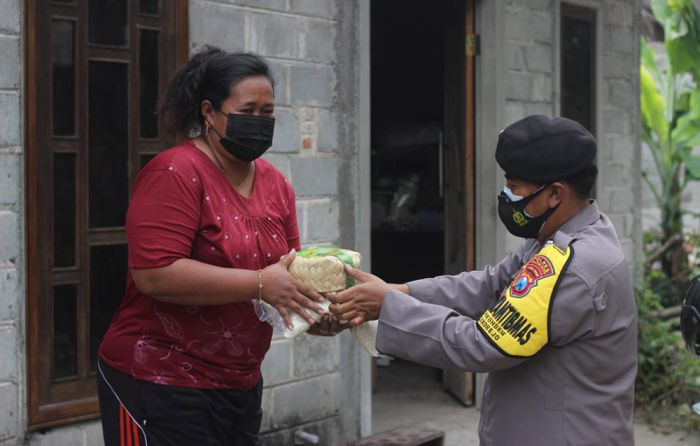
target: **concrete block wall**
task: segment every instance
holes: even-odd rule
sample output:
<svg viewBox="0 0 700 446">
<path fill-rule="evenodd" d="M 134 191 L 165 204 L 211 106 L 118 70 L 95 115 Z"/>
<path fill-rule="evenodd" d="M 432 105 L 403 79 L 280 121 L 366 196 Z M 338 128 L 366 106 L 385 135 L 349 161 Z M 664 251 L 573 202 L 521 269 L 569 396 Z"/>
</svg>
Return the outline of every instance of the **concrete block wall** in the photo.
<svg viewBox="0 0 700 446">
<path fill-rule="evenodd" d="M 248 51 L 260 54 L 270 62 L 276 81 L 276 105 L 277 127 L 273 146 L 265 157 L 289 178 L 296 192 L 298 219 L 302 245 L 340 245 L 353 248 L 354 220 L 341 220 L 341 201 L 353 201 L 356 194 L 352 185 L 339 181 L 339 173 L 347 164 L 340 149 L 337 86 L 338 67 L 337 38 L 341 26 L 335 1 L 293 0 L 190 0 L 190 50 L 194 51 L 206 44 L 213 44 L 231 51 Z M 301 430 L 320 435 L 322 444 L 342 444 L 342 439 L 356 436 L 359 420 L 349 421 L 346 416 L 359 411 L 359 407 L 349 407 L 342 394 L 356 387 L 353 359 L 341 355 L 352 341 L 344 334 L 336 338 L 302 337 L 292 341 L 275 336 L 263 366 L 264 375 L 262 445 L 293 444 L 294 431 Z"/>
<path fill-rule="evenodd" d="M 22 47 L 21 30 L 22 0 L 8 0 L 0 3 L 0 52 L 4 60 L 0 69 L 0 151 L 0 411 L 0 445 L 13 444 L 21 440 L 24 417 L 24 364 L 22 360 L 24 348 L 23 297 L 23 265 L 22 188 L 23 180 L 22 169 L 23 161 L 22 138 L 21 78 L 22 74 Z"/>
<path fill-rule="evenodd" d="M 594 8 L 597 12 L 598 29 L 597 66 L 597 127 L 599 176 L 596 193 L 600 208 L 614 223 L 627 258 L 631 264 L 640 257 L 641 217 L 639 204 L 641 199 L 639 124 L 639 99 L 638 86 L 640 6 L 639 0 L 573 0 L 568 3 Z M 559 110 L 558 97 L 559 82 L 558 63 L 559 0 L 505 0 L 503 16 L 504 42 L 505 95 L 504 116 L 506 125 L 533 113 L 557 114 Z M 519 241 L 507 235 L 506 250 L 514 248 Z"/>
</svg>

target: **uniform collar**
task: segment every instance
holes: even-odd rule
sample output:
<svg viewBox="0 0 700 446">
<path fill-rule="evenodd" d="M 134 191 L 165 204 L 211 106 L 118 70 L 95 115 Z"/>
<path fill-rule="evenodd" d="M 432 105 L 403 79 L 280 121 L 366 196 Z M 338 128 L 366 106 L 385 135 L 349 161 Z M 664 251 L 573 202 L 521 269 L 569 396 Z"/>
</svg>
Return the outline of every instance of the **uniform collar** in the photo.
<svg viewBox="0 0 700 446">
<path fill-rule="evenodd" d="M 561 248 L 565 248 L 567 246 L 576 238 L 576 234 L 580 232 L 600 219 L 600 213 L 596 201 L 591 199 L 588 206 L 587 206 L 559 228 L 552 237 L 555 244 Z"/>
</svg>

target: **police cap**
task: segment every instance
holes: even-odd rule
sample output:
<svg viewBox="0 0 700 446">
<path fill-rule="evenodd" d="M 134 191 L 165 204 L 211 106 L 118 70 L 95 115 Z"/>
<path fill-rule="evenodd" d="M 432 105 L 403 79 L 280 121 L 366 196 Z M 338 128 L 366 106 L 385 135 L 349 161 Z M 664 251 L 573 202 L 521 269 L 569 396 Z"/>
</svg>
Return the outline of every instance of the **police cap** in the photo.
<svg viewBox="0 0 700 446">
<path fill-rule="evenodd" d="M 596 141 L 592 134 L 579 123 L 563 117 L 550 117 L 542 115 L 531 115 L 510 125 L 499 134 L 496 152 L 496 161 L 506 174 L 525 181 L 540 184 L 570 178 L 590 166 L 596 155 Z"/>
</svg>

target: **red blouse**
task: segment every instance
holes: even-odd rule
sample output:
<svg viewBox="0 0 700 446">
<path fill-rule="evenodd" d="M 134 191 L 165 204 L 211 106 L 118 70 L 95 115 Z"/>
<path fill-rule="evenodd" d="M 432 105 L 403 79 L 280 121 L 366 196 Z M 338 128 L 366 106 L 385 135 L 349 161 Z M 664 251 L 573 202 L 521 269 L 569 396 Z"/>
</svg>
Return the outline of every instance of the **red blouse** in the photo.
<svg viewBox="0 0 700 446">
<path fill-rule="evenodd" d="M 272 165 L 261 159 L 255 161 L 256 171 L 252 195 L 247 199 L 235 191 L 217 166 L 189 140 L 156 156 L 137 177 L 127 216 L 126 226 L 130 269 L 164 267 L 183 257 L 222 267 L 258 270 L 276 262 L 292 248 L 299 249 L 299 234 L 296 217 L 294 192 L 288 180 Z M 162 302 L 140 292 L 128 274 L 125 295 L 100 346 L 100 355 L 107 364 L 138 379 L 161 384 L 203 388 L 228 388 L 246 390 L 255 386 L 260 378 L 260 365 L 270 345 L 272 330 L 269 324 L 259 321 L 251 301 L 215 306 L 176 305 Z"/>
</svg>

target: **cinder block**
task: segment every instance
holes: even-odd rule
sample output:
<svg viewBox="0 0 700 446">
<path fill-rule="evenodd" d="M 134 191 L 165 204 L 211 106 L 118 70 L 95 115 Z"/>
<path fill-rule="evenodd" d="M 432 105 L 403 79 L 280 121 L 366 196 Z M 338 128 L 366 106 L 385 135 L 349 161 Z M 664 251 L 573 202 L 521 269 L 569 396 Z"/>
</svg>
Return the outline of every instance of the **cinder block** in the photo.
<svg viewBox="0 0 700 446">
<path fill-rule="evenodd" d="M 520 10 L 505 9 L 504 21 L 505 35 L 507 40 L 523 41 L 526 42 L 530 40 L 531 24 L 527 21 L 528 13 Z"/>
<path fill-rule="evenodd" d="M 506 75 L 506 99 L 520 101 L 531 101 L 534 94 L 534 75 L 525 73 L 509 71 Z"/>
<path fill-rule="evenodd" d="M 327 201 L 310 202 L 307 206 L 306 215 L 306 223 L 305 234 L 306 242 L 332 242 L 338 239 L 340 235 L 339 228 L 339 210 L 338 201 Z"/>
<path fill-rule="evenodd" d="M 270 149 L 271 152 L 282 153 L 293 153 L 299 151 L 301 135 L 300 130 L 301 125 L 297 116 L 294 110 L 285 108 L 277 108 L 275 112 L 276 120 L 275 133 L 272 146 Z"/>
<path fill-rule="evenodd" d="M 272 342 L 270 349 L 266 355 L 262 365 L 262 373 L 265 386 L 274 386 L 287 381 L 291 380 L 291 353 L 292 345 L 291 341 L 285 340 Z"/>
<path fill-rule="evenodd" d="M 599 167 L 600 169 L 600 173 L 598 181 L 601 185 L 608 187 L 608 186 L 615 187 L 629 187 L 631 180 L 631 166 L 629 162 L 613 161 L 600 163 Z"/>
<path fill-rule="evenodd" d="M 554 39 L 554 23 L 552 15 L 548 13 L 531 13 L 528 21 L 528 25 L 530 28 L 531 37 L 537 42 L 544 43 L 553 43 Z"/>
<path fill-rule="evenodd" d="M 300 42 L 304 32 L 304 23 L 297 18 L 266 13 L 257 13 L 251 15 L 250 24 L 251 33 L 250 50 L 265 56 L 271 56 L 289 58 L 300 58 Z"/>
<path fill-rule="evenodd" d="M 524 52 L 525 52 L 526 45 L 513 42 L 505 43 L 505 53 L 504 57 L 505 63 L 505 68 L 509 70 L 519 71 L 523 71 L 526 69 Z"/>
<path fill-rule="evenodd" d="M 19 34 L 21 23 L 20 10 L 21 0 L 4 0 L 0 2 L 0 33 L 13 34 Z"/>
<path fill-rule="evenodd" d="M 305 59 L 315 61 L 331 64 L 335 59 L 335 52 L 334 48 L 335 40 L 335 28 L 331 22 L 314 21 L 310 21 L 304 37 L 305 41 L 305 49 L 304 53 Z"/>
<path fill-rule="evenodd" d="M 536 102 L 552 102 L 552 97 L 553 89 L 552 80 L 551 76 L 547 74 L 536 74 L 533 79 L 533 88 L 532 95 L 531 99 Z"/>
<path fill-rule="evenodd" d="M 283 11 L 286 6 L 286 0 L 234 0 L 234 3 L 246 6 L 268 9 L 272 10 Z"/>
<path fill-rule="evenodd" d="M 631 110 L 638 106 L 639 100 L 639 92 L 636 90 L 631 81 L 625 80 L 610 80 L 606 82 L 607 100 L 607 104 L 624 109 Z"/>
<path fill-rule="evenodd" d="M 19 433 L 18 429 L 19 397 L 19 389 L 17 385 L 13 383 L 2 383 L 0 386 L 0 401 L 2 405 L 3 414 L 0 418 L 0 441 L 7 440 L 17 437 Z"/>
<path fill-rule="evenodd" d="M 332 19 L 336 14 L 336 0 L 290 0 L 290 12 L 302 14 L 310 16 Z"/>
<path fill-rule="evenodd" d="M 315 105 L 327 107 L 331 105 L 334 96 L 335 82 L 334 74 L 331 67 L 321 66 L 292 66 L 290 69 L 290 95 L 292 104 Z"/>
<path fill-rule="evenodd" d="M 272 428 L 277 429 L 286 428 L 316 419 L 324 418 L 338 414 L 339 410 L 339 397 L 341 384 L 338 372 L 284 385 L 272 389 L 272 402 L 275 412 L 272 422 Z"/>
<path fill-rule="evenodd" d="M 630 114 L 627 111 L 618 109 L 605 109 L 603 112 L 603 131 L 608 134 L 628 135 L 631 134 L 632 122 Z"/>
<path fill-rule="evenodd" d="M 0 94 L 0 109 L 2 112 L 0 115 L 0 147 L 15 146 L 20 146 L 20 118 L 22 114 L 19 106 L 20 102 L 19 95 L 13 94 Z"/>
<path fill-rule="evenodd" d="M 242 51 L 246 50 L 245 41 L 245 13 L 238 9 L 227 5 L 200 1 L 192 1 L 190 8 L 190 48 L 194 52 L 206 44 L 212 44 L 228 51 Z"/>
<path fill-rule="evenodd" d="M 528 45 L 525 49 L 525 60 L 527 68 L 530 72 L 546 73 L 551 74 L 553 71 L 553 46 L 551 45 L 533 43 L 535 44 Z"/>
<path fill-rule="evenodd" d="M 303 197 L 314 196 L 324 196 L 337 194 L 338 159 L 332 157 L 327 156 L 323 157 L 298 157 L 292 159 L 292 183 L 295 189 L 297 196 Z"/>
<path fill-rule="evenodd" d="M 283 106 L 287 106 L 290 104 L 289 95 L 289 68 L 286 64 L 272 60 L 268 60 L 269 65 L 275 82 L 275 103 L 276 107 Z"/>
<path fill-rule="evenodd" d="M 338 337 L 327 337 L 313 336 L 309 335 L 300 337 L 295 340 L 293 350 L 293 373 L 295 378 L 301 378 L 327 372 L 333 371 L 337 369 L 340 363 L 340 358 L 339 353 L 340 349 Z"/>
<path fill-rule="evenodd" d="M 17 269 L 11 268 L 9 269 L 0 269 L 0 321 L 15 320 L 18 316 L 18 303 L 23 299 L 19 294 L 19 285 Z"/>
<path fill-rule="evenodd" d="M 630 70 L 630 67 L 636 66 L 636 58 L 630 54 L 616 53 L 606 52 L 603 56 L 603 64 L 602 68 L 605 77 L 610 78 L 631 78 L 637 75 L 636 70 Z"/>
<path fill-rule="evenodd" d="M 526 0 L 526 6 L 529 10 L 536 11 L 551 11 L 552 7 L 552 0 Z"/>
<path fill-rule="evenodd" d="M 603 7 L 603 17 L 605 25 L 617 26 L 625 28 L 630 28 L 633 24 L 633 19 L 636 12 L 631 8 L 629 4 L 613 1 L 605 1 Z"/>
<path fill-rule="evenodd" d="M 633 54 L 637 48 L 639 36 L 626 28 L 613 27 L 607 26 L 605 29 L 605 41 L 608 42 L 608 49 L 615 52 L 627 54 Z M 631 11 L 627 14 L 633 14 Z"/>
<path fill-rule="evenodd" d="M 526 103 L 525 106 L 526 115 L 538 114 L 549 115 L 551 116 L 553 114 L 551 102 L 536 102 L 534 103 Z"/>
<path fill-rule="evenodd" d="M 321 109 L 319 112 L 319 130 L 317 144 L 318 151 L 331 152 L 335 150 L 339 147 L 338 124 L 336 117 L 336 113 L 333 111 L 325 109 Z"/>
<path fill-rule="evenodd" d="M 20 73 L 21 61 L 19 53 L 20 49 L 20 42 L 19 37 L 6 37 L 0 37 L 0 52 L 3 56 L 3 62 L 0 66 L 0 88 L 5 89 L 18 89 L 20 85 Z"/>
<path fill-rule="evenodd" d="M 526 115 L 524 104 L 522 102 L 512 101 L 507 101 L 505 108 L 505 116 L 506 126 L 511 124 L 525 117 Z"/>
<path fill-rule="evenodd" d="M 11 211 L 0 211 L 0 263 L 9 261 L 14 262 L 19 254 L 19 236 L 17 228 L 17 214 Z"/>
<path fill-rule="evenodd" d="M 0 153 L 0 204 L 14 204 L 18 201 L 19 193 L 19 188 L 21 187 L 20 156 L 15 153 Z"/>
<path fill-rule="evenodd" d="M 0 358 L 4 358 L 0 362 L 0 382 L 10 381 L 15 382 L 17 381 L 18 357 L 18 350 L 17 327 L 14 325 L 7 325 L 9 326 L 0 327 Z"/>
<path fill-rule="evenodd" d="M 635 144 L 633 139 L 631 136 L 615 135 L 606 135 L 599 139 L 599 159 L 607 161 L 628 161 L 640 155 L 639 148 Z"/>
<path fill-rule="evenodd" d="M 281 172 L 285 177 L 290 178 L 291 170 L 291 162 L 289 156 L 287 155 L 271 153 L 267 153 L 262 157 L 269 162 Z"/>
</svg>

